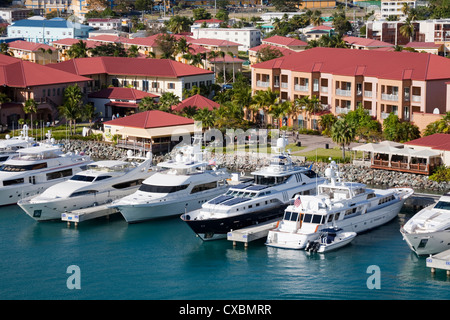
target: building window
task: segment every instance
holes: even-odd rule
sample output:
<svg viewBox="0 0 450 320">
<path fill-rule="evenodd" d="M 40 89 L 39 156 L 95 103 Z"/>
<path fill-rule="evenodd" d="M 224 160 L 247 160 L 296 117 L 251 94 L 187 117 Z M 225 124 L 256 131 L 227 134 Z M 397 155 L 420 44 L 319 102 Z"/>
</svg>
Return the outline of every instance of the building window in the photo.
<svg viewBox="0 0 450 320">
<path fill-rule="evenodd" d="M 168 83 L 167 85 L 167 89 L 173 89 L 171 90 L 175 89 L 175 83 Z"/>
</svg>

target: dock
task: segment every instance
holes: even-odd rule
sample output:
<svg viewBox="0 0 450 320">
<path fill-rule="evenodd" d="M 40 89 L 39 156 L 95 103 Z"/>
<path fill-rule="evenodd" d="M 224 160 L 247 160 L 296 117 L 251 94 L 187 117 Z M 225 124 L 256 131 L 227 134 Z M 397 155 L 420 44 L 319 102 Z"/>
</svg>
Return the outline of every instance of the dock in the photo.
<svg viewBox="0 0 450 320">
<path fill-rule="evenodd" d="M 236 230 L 232 230 L 227 233 L 227 240 L 233 241 L 233 246 L 236 246 L 237 242 L 243 242 L 245 247 L 247 247 L 249 242 L 266 237 L 267 237 L 269 231 L 277 226 L 278 222 L 281 218 L 279 219 L 269 220 L 269 221 L 255 225 L 250 226 L 240 229 Z"/>
<path fill-rule="evenodd" d="M 434 274 L 436 271 L 436 269 L 441 269 L 446 270 L 447 277 L 448 276 L 450 276 L 450 249 L 434 255 L 432 255 L 426 259 L 426 266 L 431 268 L 431 272 Z"/>
<path fill-rule="evenodd" d="M 90 220 L 96 218 L 110 215 L 118 212 L 117 208 L 111 208 L 107 207 L 107 204 L 96 206 L 72 211 L 68 212 L 63 212 L 61 215 L 61 221 L 67 221 L 67 224 L 69 227 L 71 222 L 74 223 L 75 227 L 82 221 Z"/>
</svg>

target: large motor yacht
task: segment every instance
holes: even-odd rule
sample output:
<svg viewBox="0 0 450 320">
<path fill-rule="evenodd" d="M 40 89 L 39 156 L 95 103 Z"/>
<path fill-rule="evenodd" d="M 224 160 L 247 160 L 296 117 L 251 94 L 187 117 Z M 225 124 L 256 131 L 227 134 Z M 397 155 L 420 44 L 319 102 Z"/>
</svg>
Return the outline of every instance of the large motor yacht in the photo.
<svg viewBox="0 0 450 320">
<path fill-rule="evenodd" d="M 159 171 L 143 181 L 141 187 L 134 193 L 113 202 L 110 207 L 118 209 L 128 223 L 135 223 L 153 219 L 179 215 L 185 212 L 197 209 L 204 203 L 214 197 L 225 192 L 228 188 L 227 180 L 230 176 L 226 169 L 220 169 L 214 164 L 209 161 L 204 161 L 201 149 L 201 137 L 195 137 L 192 145 L 185 145 L 177 148 L 172 159 L 157 164 Z"/>
<path fill-rule="evenodd" d="M 60 147 L 49 143 L 43 143 L 38 146 L 21 149 L 17 151 L 17 155 L 0 166 L 0 205 L 5 205 L 16 204 L 18 200 L 41 193 L 49 187 L 55 184 L 68 179 L 75 174 L 83 170 L 87 164 L 92 162 L 89 156 L 76 153 L 63 153 Z"/>
<path fill-rule="evenodd" d="M 2 164 L 6 161 L 17 155 L 17 151 L 21 149 L 31 147 L 37 145 L 34 138 L 28 136 L 28 129 L 27 125 L 24 125 L 20 135 L 19 136 L 11 137 L 8 135 L 6 135 L 5 139 L 0 140 L 0 164 Z"/>
<path fill-rule="evenodd" d="M 314 171 L 307 167 L 294 166 L 289 153 L 285 150 L 287 143 L 286 138 L 279 138 L 269 165 L 251 173 L 254 181 L 245 182 L 230 188 L 226 193 L 215 198 L 202 205 L 201 209 L 180 216 L 202 240 L 210 240 L 226 238 L 227 232 L 281 217 L 285 207 L 296 194 L 314 194 L 318 184 L 323 182 L 324 178 L 318 177 Z"/>
<path fill-rule="evenodd" d="M 440 197 L 437 203 L 427 207 L 421 210 L 410 219 L 406 223 L 400 230 L 404 239 L 410 248 L 418 255 L 427 255 L 439 253 L 450 248 L 450 192 Z"/>
<path fill-rule="evenodd" d="M 135 157 L 129 153 L 126 159 L 120 160 L 107 160 L 94 162 L 87 165 L 87 169 L 76 174 L 66 181 L 53 185 L 40 194 L 32 197 L 19 200 L 18 204 L 29 216 L 38 221 L 61 219 L 61 213 L 105 204 L 114 200 L 130 194 L 136 191 L 145 179 L 149 177 L 152 173 L 152 160 L 150 154 L 146 157 Z"/>
<path fill-rule="evenodd" d="M 410 188 L 395 188 L 384 190 L 366 188 L 365 184 L 338 181 L 337 165 L 333 162 L 326 170 L 325 175 L 331 180 L 319 185 L 317 195 L 301 195 L 296 197 L 293 203 L 286 208 L 283 218 L 277 227 L 269 231 L 267 238 L 266 245 L 274 247 L 293 249 L 304 249 L 309 243 L 318 240 L 323 229 L 332 228 L 340 228 L 344 232 L 353 232 L 360 233 L 387 223 L 397 216 L 405 200 L 415 192 Z"/>
</svg>

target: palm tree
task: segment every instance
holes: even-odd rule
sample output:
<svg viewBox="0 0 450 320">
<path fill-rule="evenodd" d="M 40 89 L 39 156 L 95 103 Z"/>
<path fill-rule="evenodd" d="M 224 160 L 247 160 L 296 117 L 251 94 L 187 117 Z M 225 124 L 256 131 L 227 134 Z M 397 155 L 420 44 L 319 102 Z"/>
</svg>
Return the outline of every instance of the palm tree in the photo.
<svg viewBox="0 0 450 320">
<path fill-rule="evenodd" d="M 195 120 L 203 122 L 202 123 L 202 127 L 206 127 L 211 128 L 213 125 L 214 127 L 215 120 L 216 120 L 214 112 L 209 110 L 208 108 L 203 108 L 199 110 L 198 111 L 194 117 Z"/>
<path fill-rule="evenodd" d="M 259 91 L 254 95 L 253 99 L 254 103 L 254 107 L 258 110 L 263 110 L 264 114 L 268 114 L 266 113 L 271 109 L 273 105 L 277 104 L 279 100 L 279 92 L 277 91 L 273 91 L 269 88 L 266 90 Z"/>
<path fill-rule="evenodd" d="M 82 58 L 87 57 L 87 55 L 88 49 L 85 41 L 79 40 L 79 42 L 72 45 L 66 52 L 70 59 L 78 58 Z"/>
<path fill-rule="evenodd" d="M 67 87 L 64 91 L 63 105 L 59 107 L 59 113 L 69 122 L 70 128 L 70 132 L 72 135 L 72 123 L 74 126 L 74 133 L 76 130 L 76 121 L 81 115 L 81 110 L 82 98 L 83 96 L 80 88 L 76 83 L 75 85 Z"/>
<path fill-rule="evenodd" d="M 412 20 L 411 20 L 409 16 L 405 21 L 403 25 L 399 28 L 400 34 L 404 36 L 405 37 L 409 38 L 409 41 L 412 42 L 415 34 L 415 28 Z"/>
<path fill-rule="evenodd" d="M 342 155 L 343 161 L 345 158 L 345 145 L 348 145 L 353 140 L 356 135 L 356 130 L 352 123 L 348 122 L 343 119 L 341 119 L 337 121 L 332 125 L 331 136 L 332 140 L 342 146 Z"/>
<path fill-rule="evenodd" d="M 31 127 L 32 129 L 33 119 L 33 114 L 37 112 L 37 104 L 35 100 L 31 98 L 25 101 L 23 108 L 24 113 L 26 114 L 30 114 L 31 118 Z"/>
<path fill-rule="evenodd" d="M 170 112 L 172 107 L 172 106 L 177 105 L 180 103 L 180 100 L 178 96 L 171 92 L 166 92 L 160 97 L 159 102 L 159 110 L 167 112 Z"/>
<path fill-rule="evenodd" d="M 235 81 L 235 67 L 234 60 L 235 56 L 234 53 L 230 52 L 227 52 L 227 56 L 228 55 L 232 58 L 233 62 L 232 61 L 233 73 L 233 84 Z"/>
<path fill-rule="evenodd" d="M 322 106 L 320 101 L 314 94 L 310 99 L 309 96 L 304 97 L 305 109 L 306 113 L 308 114 L 308 118 L 310 118 L 311 122 L 311 129 L 314 129 L 313 123 L 313 119 L 311 116 L 312 114 L 315 115 L 315 113 L 322 111 Z"/>
<path fill-rule="evenodd" d="M 136 45 L 132 45 L 128 48 L 127 53 L 128 57 L 130 57 L 134 58 L 139 56 L 139 47 Z"/>
<path fill-rule="evenodd" d="M 208 54 L 208 58 L 211 62 L 211 59 L 214 59 L 214 73 L 216 70 L 216 66 L 215 61 L 216 63 L 216 59 L 218 56 L 218 52 L 214 51 L 210 51 Z"/>
<path fill-rule="evenodd" d="M 82 109 L 82 119 L 84 120 L 88 120 L 89 122 L 89 128 L 93 127 L 92 126 L 92 121 L 101 115 L 101 112 L 96 112 L 96 110 L 94 106 L 91 103 L 87 103 Z"/>
<path fill-rule="evenodd" d="M 219 58 L 220 56 L 223 60 L 223 69 L 224 83 L 226 83 L 226 64 L 225 57 L 226 55 L 224 51 L 219 51 L 218 53 L 217 51 Z"/>
<path fill-rule="evenodd" d="M 279 120 L 283 118 L 286 114 L 288 114 L 292 104 L 293 103 L 289 101 L 285 101 L 280 104 L 276 104 L 272 105 L 269 111 L 269 115 L 270 113 L 276 120 L 277 118 L 277 128 L 279 128 Z"/>
<path fill-rule="evenodd" d="M 154 101 L 153 97 L 152 97 L 147 96 L 142 98 L 138 105 L 139 110 L 141 111 L 145 111 L 158 109 L 157 103 Z"/>
<path fill-rule="evenodd" d="M 194 118 L 196 114 L 198 111 L 196 106 L 186 106 L 181 110 L 181 114 L 186 117 L 189 118 Z"/>
</svg>

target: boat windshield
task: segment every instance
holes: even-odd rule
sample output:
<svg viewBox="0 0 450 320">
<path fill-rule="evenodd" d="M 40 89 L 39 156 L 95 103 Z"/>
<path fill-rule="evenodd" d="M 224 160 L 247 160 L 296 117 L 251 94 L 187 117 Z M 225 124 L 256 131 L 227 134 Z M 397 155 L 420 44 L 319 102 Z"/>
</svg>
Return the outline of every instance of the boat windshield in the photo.
<svg viewBox="0 0 450 320">
<path fill-rule="evenodd" d="M 47 168 L 47 164 L 45 161 L 44 163 L 40 163 L 25 165 L 15 165 L 5 164 L 0 167 L 0 171 L 15 172 L 27 171 L 36 170 L 40 169 Z"/>
<path fill-rule="evenodd" d="M 270 176 L 256 175 L 255 174 L 254 179 L 255 184 L 262 185 L 266 185 L 270 186 L 277 185 L 283 183 L 287 181 L 291 175 L 277 176 Z"/>
<path fill-rule="evenodd" d="M 435 206 L 434 208 L 437 209 L 450 210 L 450 202 L 444 201 L 438 201 L 438 202 Z"/>
<path fill-rule="evenodd" d="M 286 221 L 297 221 L 298 216 L 298 212 L 285 211 L 284 218 L 282 218 Z"/>
<path fill-rule="evenodd" d="M 74 175 L 74 176 L 70 178 L 70 180 L 86 182 L 90 182 L 94 181 L 95 177 L 96 176 L 89 176 L 83 175 L 77 174 L 79 175 Z"/>
<path fill-rule="evenodd" d="M 235 196 L 236 197 L 251 198 L 255 197 L 259 194 L 255 192 L 251 192 L 239 190 L 228 190 L 225 195 Z"/>
</svg>

